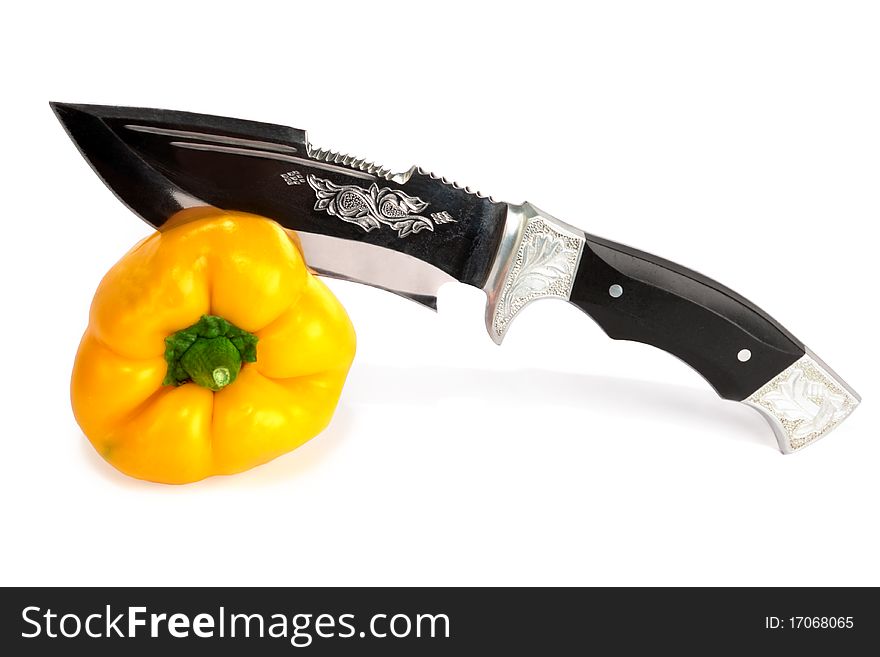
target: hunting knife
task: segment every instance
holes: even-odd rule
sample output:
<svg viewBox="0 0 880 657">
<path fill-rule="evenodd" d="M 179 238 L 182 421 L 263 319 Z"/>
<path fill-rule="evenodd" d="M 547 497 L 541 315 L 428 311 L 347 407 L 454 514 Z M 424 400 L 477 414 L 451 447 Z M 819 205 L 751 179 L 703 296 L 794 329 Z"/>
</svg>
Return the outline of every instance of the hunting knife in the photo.
<svg viewBox="0 0 880 657">
<path fill-rule="evenodd" d="M 514 318 L 531 302 L 552 297 L 569 301 L 591 316 L 611 338 L 647 343 L 673 354 L 699 372 L 723 399 L 741 401 L 759 411 L 772 426 L 782 453 L 797 451 L 827 434 L 853 412 L 861 398 L 807 347 L 765 312 L 724 285 L 669 261 L 586 233 L 527 203 L 519 205 L 500 202 L 416 167 L 398 174 L 373 163 L 309 144 L 305 131 L 279 125 L 177 111 L 107 106 L 50 103 L 63 126 L 96 173 L 129 208 L 158 230 L 178 211 L 203 205 L 270 217 L 299 235 L 307 264 L 319 274 L 379 287 L 436 310 L 438 287 L 453 280 L 483 289 L 487 295 L 486 326 L 491 338 L 500 345 Z"/>
</svg>

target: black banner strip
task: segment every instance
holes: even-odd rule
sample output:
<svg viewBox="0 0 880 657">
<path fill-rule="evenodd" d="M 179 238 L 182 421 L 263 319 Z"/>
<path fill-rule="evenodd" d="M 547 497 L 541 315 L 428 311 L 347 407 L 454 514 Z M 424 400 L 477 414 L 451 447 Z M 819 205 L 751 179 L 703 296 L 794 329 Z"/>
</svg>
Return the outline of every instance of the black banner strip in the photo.
<svg viewBox="0 0 880 657">
<path fill-rule="evenodd" d="M 816 588 L 768 589 L 654 588 L 650 589 L 446 588 L 3 588 L 0 621 L 2 655 L 68 654 L 71 649 L 92 656 L 130 654 L 192 655 L 195 648 L 216 655 L 334 655 L 376 653 L 387 655 L 444 655 L 481 650 L 519 654 L 572 654 L 601 649 L 601 654 L 638 654 L 648 645 L 665 654 L 715 654 L 720 650 L 803 650 L 850 655 L 880 639 L 880 607 L 875 589 Z"/>
</svg>

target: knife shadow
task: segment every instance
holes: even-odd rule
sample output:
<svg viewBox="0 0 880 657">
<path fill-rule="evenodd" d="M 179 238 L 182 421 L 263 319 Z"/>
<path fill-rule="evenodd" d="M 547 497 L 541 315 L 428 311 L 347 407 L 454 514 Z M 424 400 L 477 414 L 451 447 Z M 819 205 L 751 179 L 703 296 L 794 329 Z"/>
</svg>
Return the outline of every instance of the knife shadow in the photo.
<svg viewBox="0 0 880 657">
<path fill-rule="evenodd" d="M 204 481 L 201 485 L 270 485 L 282 482 L 320 465 L 345 439 L 351 438 L 359 406 L 433 406 L 439 401 L 460 398 L 478 399 L 485 404 L 485 413 L 491 414 L 511 405 L 528 412 L 542 413 L 553 407 L 583 409 L 588 406 L 591 413 L 601 413 L 610 421 L 622 414 L 632 414 L 635 409 L 646 418 L 701 428 L 709 441 L 714 438 L 713 433 L 737 441 L 776 448 L 776 443 L 771 430 L 759 414 L 741 404 L 724 402 L 713 391 L 646 381 L 535 369 L 505 371 L 450 367 L 394 367 L 364 363 L 355 365 L 348 378 L 340 407 L 329 427 L 312 441 L 270 463 L 232 478 L 216 477 Z M 624 438 L 625 428 L 619 436 L 605 435 L 607 439 Z M 449 417 L 449 427 L 457 427 L 454 418 Z M 394 414 L 389 410 L 389 422 L 393 421 Z"/>
<path fill-rule="evenodd" d="M 609 419 L 636 411 L 641 415 L 692 426 L 699 425 L 708 431 L 724 429 L 723 434 L 737 440 L 776 448 L 776 443 L 771 431 L 759 414 L 741 404 L 725 402 L 712 391 L 648 381 L 537 369 L 503 371 L 448 367 L 420 368 L 391 367 L 365 364 L 352 371 L 345 392 L 349 404 L 385 404 L 432 405 L 439 399 L 471 398 L 485 401 L 487 414 L 494 412 L 503 405 L 513 404 L 527 413 L 529 405 L 583 409 L 588 408 L 591 413 L 606 415 Z"/>
<path fill-rule="evenodd" d="M 637 403 L 638 413 L 648 418 L 701 427 L 707 434 L 718 433 L 726 438 L 775 448 L 776 443 L 769 428 L 758 414 L 740 404 L 726 403 L 710 391 L 646 381 L 535 369 L 504 371 L 449 367 L 409 368 L 362 364 L 354 366 L 346 384 L 343 400 L 328 428 L 318 436 L 297 449 L 266 464 L 232 477 L 213 477 L 185 486 L 167 486 L 133 479 L 118 472 L 101 458 L 82 434 L 77 435 L 83 446 L 84 458 L 95 471 L 111 483 L 131 488 L 148 488 L 170 492 L 196 488 L 235 485 L 271 484 L 286 480 L 319 465 L 352 433 L 358 405 L 396 405 L 431 406 L 444 399 L 468 398 L 484 400 L 487 414 L 512 402 L 522 409 L 534 408 L 540 414 L 540 407 L 589 408 L 591 413 L 601 414 L 611 420 L 621 414 L 632 414 Z"/>
</svg>

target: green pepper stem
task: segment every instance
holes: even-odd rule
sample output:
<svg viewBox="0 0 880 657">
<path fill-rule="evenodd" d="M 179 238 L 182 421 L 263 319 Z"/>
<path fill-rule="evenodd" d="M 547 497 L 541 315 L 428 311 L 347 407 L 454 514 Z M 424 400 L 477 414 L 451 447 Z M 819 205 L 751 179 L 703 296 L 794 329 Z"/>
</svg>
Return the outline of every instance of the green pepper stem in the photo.
<svg viewBox="0 0 880 657">
<path fill-rule="evenodd" d="M 220 317 L 211 315 L 203 315 L 198 322 L 165 338 L 166 347 L 165 356 L 168 368 L 163 384 L 178 386 L 190 381 L 216 392 L 233 383 L 239 374 L 243 362 L 255 362 L 257 337 Z"/>
</svg>

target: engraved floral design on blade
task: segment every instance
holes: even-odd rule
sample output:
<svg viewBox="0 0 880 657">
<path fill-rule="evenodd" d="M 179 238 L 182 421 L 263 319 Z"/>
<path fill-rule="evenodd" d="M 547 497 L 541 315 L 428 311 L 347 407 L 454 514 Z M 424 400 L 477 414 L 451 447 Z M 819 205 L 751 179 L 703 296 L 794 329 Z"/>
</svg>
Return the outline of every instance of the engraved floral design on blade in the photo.
<svg viewBox="0 0 880 657">
<path fill-rule="evenodd" d="M 326 211 L 330 215 L 359 226 L 365 231 L 369 232 L 384 225 L 388 226 L 398 232 L 398 237 L 403 237 L 426 230 L 433 231 L 436 224 L 455 223 L 455 219 L 445 211 L 434 213 L 429 217 L 418 214 L 428 207 L 429 203 L 401 191 L 388 188 L 379 188 L 375 182 L 367 189 L 354 185 L 338 185 L 326 179 L 319 178 L 313 174 L 308 174 L 307 183 L 315 190 L 317 198 L 314 209 Z"/>
<path fill-rule="evenodd" d="M 289 186 L 301 185 L 305 180 L 302 174 L 299 171 L 293 170 L 288 172 L 280 174 L 283 181 Z"/>
<path fill-rule="evenodd" d="M 800 449 L 826 434 L 850 414 L 858 403 L 856 398 L 840 386 L 825 372 L 821 366 L 808 356 L 804 356 L 752 395 L 746 401 L 765 410 L 778 422 L 787 437 L 791 451 Z"/>
<path fill-rule="evenodd" d="M 530 220 L 527 224 L 502 292 L 494 319 L 494 329 L 499 336 L 503 334 L 513 317 L 529 302 L 541 298 L 553 297 L 569 299 L 574 275 L 583 240 L 558 231 L 540 217 Z"/>
</svg>

